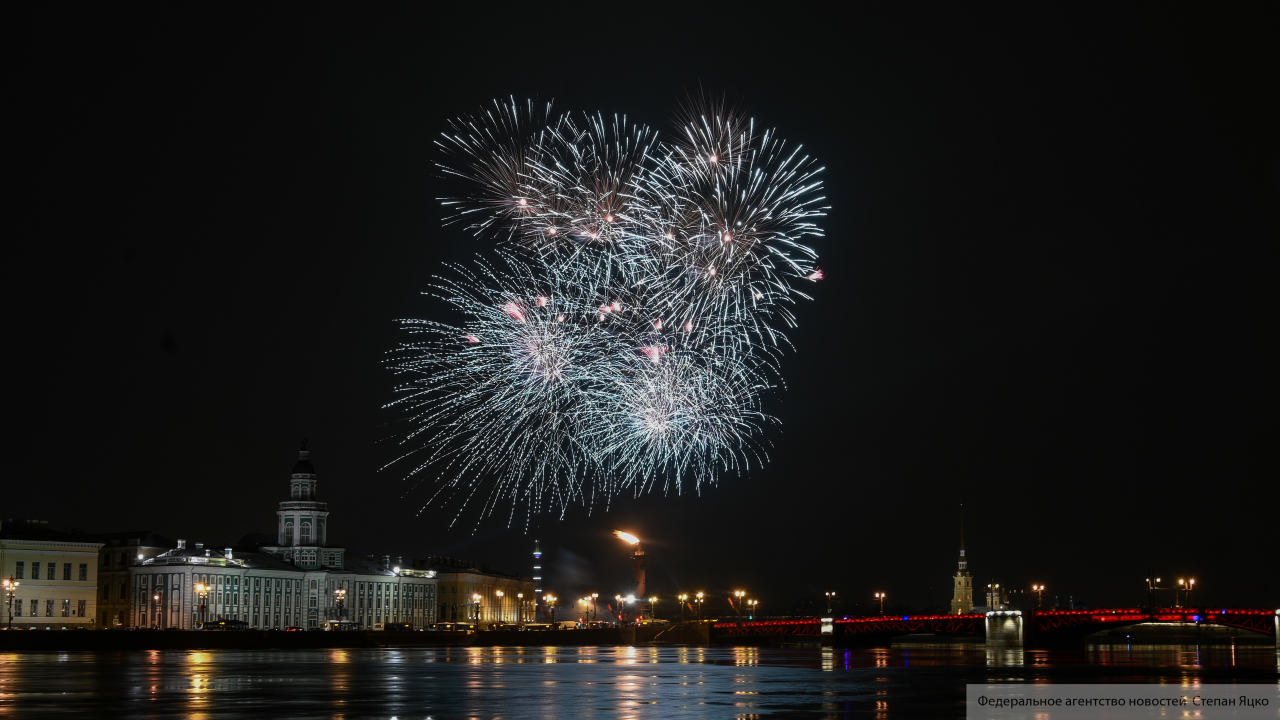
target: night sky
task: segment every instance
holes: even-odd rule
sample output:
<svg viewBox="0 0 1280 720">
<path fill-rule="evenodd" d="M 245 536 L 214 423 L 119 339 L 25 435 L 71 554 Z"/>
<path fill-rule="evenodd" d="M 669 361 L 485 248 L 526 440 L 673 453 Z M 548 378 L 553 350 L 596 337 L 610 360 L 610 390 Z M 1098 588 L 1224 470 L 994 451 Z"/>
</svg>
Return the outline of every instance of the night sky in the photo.
<svg viewBox="0 0 1280 720">
<path fill-rule="evenodd" d="M 547 554 L 546 588 L 564 597 L 627 590 L 629 565 L 614 527 L 648 538 L 651 593 L 750 590 L 778 611 L 828 590 L 868 603 L 876 590 L 916 611 L 947 606 L 957 553 L 961 501 L 975 585 L 1046 583 L 1049 593 L 1093 605 L 1145 603 L 1145 576 L 1196 576 L 1203 602 L 1278 607 L 1275 245 L 1280 238 L 1280 27 L 1274 14 L 1199 15 L 1166 8 L 1098 13 L 979 12 L 960 5 L 816 13 L 778 5 L 769 16 L 725 9 L 668 14 L 631 3 L 560 16 L 531 5 L 513 13 L 485 5 L 472 15 L 335 13 L 333 6 L 278 5 L 181 11 L 162 6 L 83 10 L 47 6 L 3 22 L 7 132 L 6 459 L 0 514 L 93 531 L 147 530 L 221 546 L 251 532 L 272 532 L 301 437 L 308 437 L 335 540 L 359 553 L 459 556 L 528 576 L 534 536 Z M 382 360 L 399 339 L 398 317 L 446 318 L 441 306 L 420 294 L 441 265 L 491 247 L 442 224 L 438 198 L 451 192 L 434 170 L 432 142 L 450 118 L 502 97 L 553 99 L 558 110 L 616 112 L 668 132 L 679 102 L 698 93 L 727 98 L 819 159 L 831 208 L 818 249 L 825 278 L 799 309 L 784 391 L 770 398 L 772 463 L 690 497 L 646 497 L 508 528 L 505 515 L 481 522 L 422 506 L 427 495 L 380 467 L 397 454 L 398 414 L 382 409 L 395 383 Z"/>
</svg>

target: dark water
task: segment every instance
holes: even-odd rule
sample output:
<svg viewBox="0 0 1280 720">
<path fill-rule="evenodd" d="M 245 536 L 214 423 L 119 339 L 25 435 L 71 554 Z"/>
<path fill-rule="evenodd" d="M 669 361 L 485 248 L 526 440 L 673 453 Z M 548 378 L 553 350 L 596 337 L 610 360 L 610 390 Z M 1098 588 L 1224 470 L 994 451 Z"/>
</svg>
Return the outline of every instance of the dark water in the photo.
<svg viewBox="0 0 1280 720">
<path fill-rule="evenodd" d="M 445 648 L 365 650 L 70 653 L 0 653 L 0 718 L 53 716 L 226 718 L 245 717 L 312 718 L 377 717 L 418 718 L 836 718 L 963 717 L 965 683 L 1046 682 L 1277 682 L 1279 655 L 1268 646 L 1111 646 L 1072 651 L 987 651 L 980 645 L 921 645 L 880 650 L 794 648 L 662 647 Z"/>
</svg>

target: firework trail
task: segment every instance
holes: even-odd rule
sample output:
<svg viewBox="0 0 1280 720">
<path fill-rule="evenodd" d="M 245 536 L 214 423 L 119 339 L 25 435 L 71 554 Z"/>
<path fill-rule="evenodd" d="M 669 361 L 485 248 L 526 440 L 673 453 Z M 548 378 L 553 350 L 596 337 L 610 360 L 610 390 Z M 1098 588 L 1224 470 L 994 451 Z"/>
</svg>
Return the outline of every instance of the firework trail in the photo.
<svg viewBox="0 0 1280 720">
<path fill-rule="evenodd" d="M 550 107 L 511 101 L 454 121 L 439 141 L 442 173 L 461 180 L 466 192 L 446 200 L 447 224 L 463 224 L 480 242 L 495 245 L 470 265 L 452 266 L 429 290 L 458 314 L 460 322 L 402 321 L 411 338 L 392 352 L 388 365 L 402 380 L 393 406 L 403 410 L 410 425 L 395 463 L 436 486 L 431 502 L 479 503 L 481 519 L 503 505 L 533 514 L 607 502 L 621 492 L 681 492 L 767 462 L 763 430 L 775 421 L 762 412 L 762 395 L 782 384 L 778 361 L 804 284 L 821 279 L 815 252 L 803 243 L 822 234 L 816 220 L 825 214 L 818 169 L 809 157 L 740 115 L 714 108 L 688 113 L 671 143 L 623 117 L 552 115 Z"/>
</svg>

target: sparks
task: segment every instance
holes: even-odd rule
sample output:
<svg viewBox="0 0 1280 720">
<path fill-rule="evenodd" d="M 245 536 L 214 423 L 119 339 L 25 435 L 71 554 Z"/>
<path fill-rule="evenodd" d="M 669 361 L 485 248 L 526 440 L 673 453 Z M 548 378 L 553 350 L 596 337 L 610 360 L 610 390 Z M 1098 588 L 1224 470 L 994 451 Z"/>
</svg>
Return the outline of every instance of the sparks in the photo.
<svg viewBox="0 0 1280 720">
<path fill-rule="evenodd" d="M 668 349 L 664 346 L 658 346 L 648 346 L 641 348 L 641 352 L 655 364 L 658 364 L 662 355 Z"/>
<path fill-rule="evenodd" d="M 791 350 L 785 331 L 797 325 L 797 302 L 808 298 L 799 280 L 822 280 L 816 252 L 804 243 L 823 237 L 819 224 L 825 212 L 819 165 L 773 132 L 709 102 L 686 115 L 670 138 L 617 114 L 553 114 L 550 107 L 510 101 L 455 120 L 437 140 L 442 173 L 463 186 L 447 203 L 446 224 L 457 224 L 485 243 L 476 259 L 432 280 L 432 291 L 460 320 L 405 320 L 408 336 L 387 363 L 401 380 L 393 406 L 404 410 L 410 426 L 399 461 L 409 476 L 437 485 L 429 503 L 456 502 L 486 517 L 505 505 L 526 508 L 528 518 L 549 510 L 564 514 L 574 504 L 608 503 L 620 493 L 691 492 L 767 462 L 765 429 L 776 421 L 764 413 L 763 396 L 783 386 L 779 360 Z"/>
<path fill-rule="evenodd" d="M 520 322 L 525 322 L 525 316 L 522 310 L 513 302 L 508 302 L 503 307 L 503 311 L 512 318 Z"/>
</svg>

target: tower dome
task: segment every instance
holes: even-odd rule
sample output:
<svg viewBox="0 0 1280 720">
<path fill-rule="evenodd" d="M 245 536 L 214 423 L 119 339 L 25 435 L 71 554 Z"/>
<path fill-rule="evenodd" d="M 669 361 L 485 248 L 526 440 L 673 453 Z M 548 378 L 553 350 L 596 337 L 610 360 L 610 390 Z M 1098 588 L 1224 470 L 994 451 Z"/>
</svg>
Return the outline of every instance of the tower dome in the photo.
<svg viewBox="0 0 1280 720">
<path fill-rule="evenodd" d="M 298 461 L 294 465 L 292 472 L 293 475 L 315 475 L 316 472 L 309 460 L 309 452 L 307 449 L 307 440 L 303 439 Z"/>
</svg>

